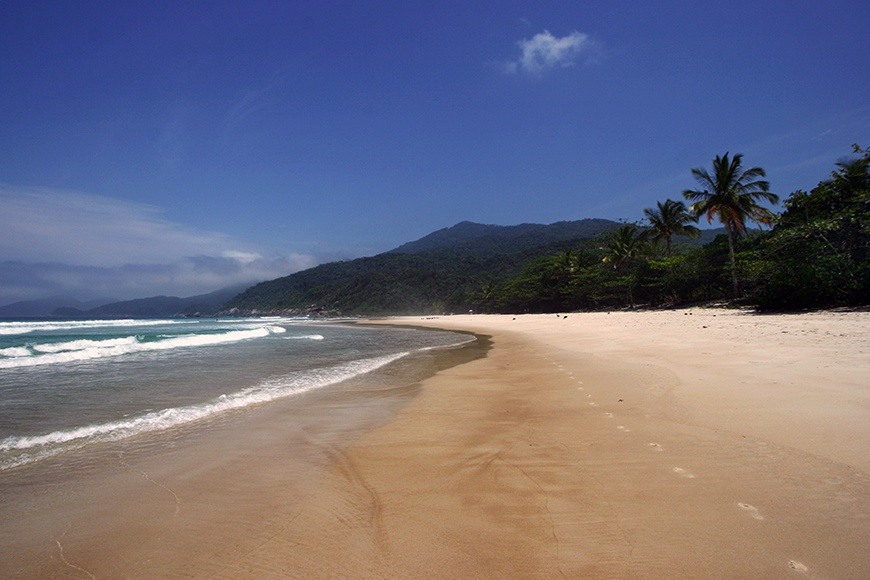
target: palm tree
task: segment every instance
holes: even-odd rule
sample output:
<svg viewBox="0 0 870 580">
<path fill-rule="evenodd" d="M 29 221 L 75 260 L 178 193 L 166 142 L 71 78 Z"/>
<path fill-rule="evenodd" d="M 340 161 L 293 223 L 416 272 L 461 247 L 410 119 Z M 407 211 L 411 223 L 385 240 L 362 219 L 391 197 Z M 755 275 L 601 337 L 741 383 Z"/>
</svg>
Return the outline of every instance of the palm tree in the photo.
<svg viewBox="0 0 870 580">
<path fill-rule="evenodd" d="M 605 245 L 602 249 L 606 252 L 602 262 L 612 264 L 614 269 L 619 269 L 623 266 L 633 261 L 641 255 L 645 249 L 646 233 L 642 230 L 637 225 L 633 224 L 625 224 L 615 230 L 606 238 Z"/>
<path fill-rule="evenodd" d="M 495 281 L 491 280 L 479 289 L 478 312 L 488 312 L 490 303 L 494 297 L 496 292 L 496 285 Z"/>
<path fill-rule="evenodd" d="M 630 268 L 643 254 L 647 250 L 646 237 L 646 232 L 634 224 L 625 224 L 615 230 L 607 237 L 603 248 L 604 252 L 603 263 L 612 264 L 614 270 L 618 272 L 624 269 L 629 270 L 623 279 L 626 286 L 627 296 L 630 307 L 634 309 L 633 290 L 636 279 L 636 273 Z"/>
<path fill-rule="evenodd" d="M 579 255 L 571 249 L 567 249 L 558 253 L 554 257 L 554 262 L 560 276 L 568 277 L 578 269 L 579 265 Z"/>
<path fill-rule="evenodd" d="M 696 219 L 688 212 L 684 202 L 668 199 L 663 203 L 657 201 L 657 208 L 645 208 L 644 212 L 652 227 L 652 233 L 650 237 L 653 243 L 657 244 L 662 239 L 666 240 L 667 256 L 671 255 L 671 243 L 673 235 L 680 235 L 689 237 L 693 239 L 700 236 L 700 231 L 697 227 L 687 224 Z"/>
<path fill-rule="evenodd" d="M 746 233 L 746 223 L 747 219 L 762 223 L 769 223 L 773 214 L 758 203 L 761 199 L 775 205 L 778 201 L 778 196 L 769 192 L 769 183 L 762 179 L 767 173 L 760 167 L 754 167 L 744 170 L 742 166 L 742 154 L 736 154 L 731 160 L 727 151 L 723 157 L 716 156 L 713 161 L 713 171 L 712 175 L 702 168 L 695 168 L 691 170 L 694 177 L 703 189 L 695 190 L 686 190 L 682 193 L 686 199 L 695 202 L 688 208 L 697 220 L 704 214 L 710 224 L 714 216 L 721 222 L 725 229 L 728 241 L 734 298 L 739 297 L 735 252 L 735 238 Z"/>
</svg>

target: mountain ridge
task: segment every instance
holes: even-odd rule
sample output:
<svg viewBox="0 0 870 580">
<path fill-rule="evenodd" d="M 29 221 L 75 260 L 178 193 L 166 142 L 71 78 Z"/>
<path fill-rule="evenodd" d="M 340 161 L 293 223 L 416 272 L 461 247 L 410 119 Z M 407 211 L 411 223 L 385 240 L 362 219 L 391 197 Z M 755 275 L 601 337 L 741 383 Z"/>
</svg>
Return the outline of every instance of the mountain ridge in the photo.
<svg viewBox="0 0 870 580">
<path fill-rule="evenodd" d="M 246 288 L 249 284 L 226 287 L 209 293 L 182 298 L 164 295 L 114 302 L 85 310 L 68 307 L 57 308 L 52 313 L 53 317 L 72 318 L 114 319 L 121 318 L 151 318 L 197 316 L 212 316 L 228 301 Z"/>
<path fill-rule="evenodd" d="M 597 218 L 587 218 L 579 220 L 554 222 L 550 224 L 523 223 L 509 226 L 485 224 L 463 221 L 449 227 L 437 230 L 417 240 L 403 244 L 386 253 L 402 253 L 417 254 L 435 250 L 451 249 L 455 252 L 460 252 L 483 255 L 495 252 L 514 251 L 533 248 L 550 242 L 593 237 L 619 226 L 619 222 Z"/>
<path fill-rule="evenodd" d="M 463 307 L 479 288 L 516 274 L 532 260 L 566 249 L 619 227 L 618 222 L 598 218 L 548 224 L 521 224 L 513 226 L 496 226 L 464 221 L 374 256 L 325 264 L 252 286 L 226 304 L 221 314 L 280 314 L 299 315 L 324 311 L 331 314 L 395 314 L 449 310 Z"/>
<path fill-rule="evenodd" d="M 162 295 L 121 301 L 102 300 L 85 303 L 66 297 L 19 302 L 0 307 L 0 317 L 121 318 L 146 318 L 201 315 L 278 313 L 294 315 L 308 315 L 324 311 L 362 314 L 409 313 L 459 307 L 481 288 L 516 275 L 531 262 L 545 256 L 572 249 L 622 225 L 618 222 L 599 218 L 539 224 L 496 225 L 462 221 L 373 256 L 327 263 L 282 277 L 258 283 L 232 286 L 204 294 L 182 298 Z M 721 233 L 721 229 L 703 231 L 700 240 L 681 242 L 701 246 Z"/>
<path fill-rule="evenodd" d="M 61 295 L 38 299 L 19 301 L 0 306 L 0 318 L 39 318 L 50 317 L 56 309 L 66 307 L 86 310 L 117 301 L 112 298 L 101 298 L 83 301 L 73 297 Z"/>
</svg>

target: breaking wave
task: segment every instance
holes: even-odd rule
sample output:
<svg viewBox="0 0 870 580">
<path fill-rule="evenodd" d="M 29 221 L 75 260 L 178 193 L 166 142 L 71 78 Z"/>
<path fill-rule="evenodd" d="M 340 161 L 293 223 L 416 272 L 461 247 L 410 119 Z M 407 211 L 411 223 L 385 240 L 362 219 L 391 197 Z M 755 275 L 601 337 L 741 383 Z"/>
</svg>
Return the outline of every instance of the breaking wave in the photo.
<svg viewBox="0 0 870 580">
<path fill-rule="evenodd" d="M 235 342 L 285 333 L 285 327 L 268 325 L 250 329 L 238 330 L 207 334 L 193 334 L 169 336 L 163 335 L 157 339 L 144 337 L 140 335 L 100 340 L 80 339 L 66 342 L 33 344 L 23 347 L 11 347 L 0 350 L 0 369 L 5 369 L 75 362 L 149 351 L 169 350 L 178 348 L 208 346 Z M 136 323 L 141 326 L 141 322 Z"/>
<path fill-rule="evenodd" d="M 0 441 L 0 471 L 23 465 L 98 442 L 111 442 L 146 433 L 164 430 L 209 418 L 218 414 L 268 402 L 338 383 L 375 370 L 408 355 L 408 351 L 378 357 L 357 360 L 330 367 L 300 371 L 280 378 L 265 381 L 255 386 L 230 394 L 226 394 L 201 404 L 163 409 L 128 418 L 99 424 L 95 424 L 38 435 L 8 437 Z"/>
<path fill-rule="evenodd" d="M 0 335 L 13 335 L 44 331 L 70 330 L 135 326 L 156 326 L 180 324 L 184 324 L 188 321 L 180 320 L 146 320 L 121 319 L 117 320 L 99 320 L 65 321 L 27 322 L 0 322 Z"/>
</svg>

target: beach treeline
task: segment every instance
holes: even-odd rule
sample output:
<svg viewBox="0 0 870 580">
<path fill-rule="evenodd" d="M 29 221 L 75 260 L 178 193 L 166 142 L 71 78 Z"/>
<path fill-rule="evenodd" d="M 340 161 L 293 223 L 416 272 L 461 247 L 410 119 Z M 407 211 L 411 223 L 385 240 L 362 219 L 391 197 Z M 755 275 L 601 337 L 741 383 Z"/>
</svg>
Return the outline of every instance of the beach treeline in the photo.
<svg viewBox="0 0 870 580">
<path fill-rule="evenodd" d="M 353 315 L 405 314 L 558 312 L 639 307 L 671 307 L 715 301 L 754 306 L 765 312 L 868 305 L 870 294 L 870 150 L 854 146 L 852 156 L 838 161 L 832 174 L 809 191 L 797 190 L 784 199 L 780 214 L 769 208 L 780 199 L 771 191 L 762 168 L 744 165 L 742 154 L 716 156 L 709 168 L 691 169 L 698 186 L 645 209 L 645 222 L 621 223 L 583 219 L 585 230 L 574 235 L 567 222 L 545 226 L 486 226 L 464 222 L 387 253 L 368 258 L 327 264 L 249 288 L 225 306 L 240 312 L 277 312 L 316 307 L 331 313 Z M 722 226 L 713 240 L 709 230 L 697 230 L 697 221 Z"/>
</svg>

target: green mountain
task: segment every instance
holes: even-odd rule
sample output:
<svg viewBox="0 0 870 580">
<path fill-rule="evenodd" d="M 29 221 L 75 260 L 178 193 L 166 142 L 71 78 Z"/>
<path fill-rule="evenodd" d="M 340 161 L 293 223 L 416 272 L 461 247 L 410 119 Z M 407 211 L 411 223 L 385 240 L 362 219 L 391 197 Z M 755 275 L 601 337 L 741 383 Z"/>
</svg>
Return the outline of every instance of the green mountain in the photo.
<svg viewBox="0 0 870 580">
<path fill-rule="evenodd" d="M 870 251 L 867 203 L 870 150 L 853 146 L 853 153 L 862 157 L 837 162 L 838 170 L 808 193 L 798 189 L 783 204 L 784 210 L 769 231 L 753 231 L 730 244 L 721 228 L 703 230 L 697 240 L 676 237 L 667 244 L 652 244 L 642 224 L 621 224 L 601 220 L 498 226 L 462 222 L 373 257 L 323 265 L 250 288 L 226 304 L 225 314 L 296 314 L 316 312 L 366 315 L 459 312 L 561 312 L 596 309 L 675 306 L 701 302 L 728 300 L 769 310 L 867 305 L 870 294 Z"/>
<path fill-rule="evenodd" d="M 394 253 L 417 254 L 439 251 L 448 251 L 455 254 L 478 256 L 486 256 L 494 254 L 513 253 L 530 250 L 552 243 L 595 237 L 618 226 L 616 222 L 603 219 L 585 219 L 574 221 L 563 221 L 547 225 L 537 224 L 524 224 L 509 226 L 487 225 L 464 221 L 454 226 L 436 231 L 418 240 L 404 244 L 390 252 Z"/>
<path fill-rule="evenodd" d="M 492 284 L 501 282 L 515 276 L 532 260 L 573 247 L 582 240 L 587 240 L 620 226 L 617 222 L 598 218 L 546 225 L 530 224 L 499 226 L 462 222 L 376 256 L 326 264 L 253 286 L 226 304 L 222 312 L 228 314 L 257 314 L 268 313 L 301 314 L 324 310 L 332 314 L 390 314 L 463 311 L 473 308 L 479 294 Z"/>
</svg>

